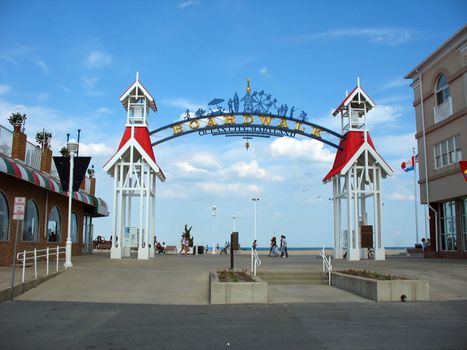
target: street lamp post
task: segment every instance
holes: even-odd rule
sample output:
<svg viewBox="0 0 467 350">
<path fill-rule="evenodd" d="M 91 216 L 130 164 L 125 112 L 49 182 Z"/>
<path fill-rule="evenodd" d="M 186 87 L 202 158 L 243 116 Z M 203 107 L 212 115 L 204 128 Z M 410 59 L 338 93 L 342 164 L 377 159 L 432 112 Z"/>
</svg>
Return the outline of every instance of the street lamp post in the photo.
<svg viewBox="0 0 467 350">
<path fill-rule="evenodd" d="M 257 218 L 256 213 L 257 213 L 256 209 L 257 207 L 257 203 L 259 200 L 259 198 L 252 198 L 252 200 L 254 203 L 254 240 L 258 239 L 257 238 Z"/>
<path fill-rule="evenodd" d="M 235 214 L 232 216 L 233 220 L 233 232 L 236 232 L 236 220 L 237 216 Z"/>
<path fill-rule="evenodd" d="M 73 188 L 73 181 L 74 161 L 74 157 L 77 152 L 78 148 L 78 144 L 75 140 L 71 139 L 67 144 L 67 148 L 69 152 L 70 162 L 69 186 L 68 191 L 68 222 L 67 229 L 66 252 L 64 267 L 67 268 L 73 267 L 71 260 L 72 247 L 71 234 L 71 216 L 72 210 Z"/>
<path fill-rule="evenodd" d="M 212 228 L 213 232 L 213 247 L 212 254 L 215 254 L 215 249 L 216 251 L 215 244 L 215 223 L 216 209 L 217 209 L 215 205 L 212 206 L 212 211 L 211 213 L 213 220 Z"/>
</svg>

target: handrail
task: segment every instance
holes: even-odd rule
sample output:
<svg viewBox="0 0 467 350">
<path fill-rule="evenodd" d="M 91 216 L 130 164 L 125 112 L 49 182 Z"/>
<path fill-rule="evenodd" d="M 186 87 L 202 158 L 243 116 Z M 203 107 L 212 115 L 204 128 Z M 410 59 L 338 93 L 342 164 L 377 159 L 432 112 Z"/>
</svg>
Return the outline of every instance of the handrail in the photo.
<svg viewBox="0 0 467 350">
<path fill-rule="evenodd" d="M 65 246 L 61 247 L 57 245 L 56 248 L 51 249 L 48 247 L 44 249 L 36 249 L 29 251 L 24 250 L 23 252 L 18 252 L 16 258 L 18 261 L 22 261 L 22 284 L 25 280 L 25 273 L 26 261 L 32 260 L 34 263 L 34 267 L 35 279 L 37 279 L 37 264 L 38 258 L 46 258 L 46 275 L 49 275 L 49 262 L 51 256 L 56 256 L 56 273 L 59 269 L 59 259 L 60 255 L 65 255 L 65 250 L 66 250 Z M 31 256 L 27 255 L 31 254 Z"/>
<path fill-rule="evenodd" d="M 328 277 L 328 285 L 331 286 L 331 277 L 332 269 L 331 256 L 330 256 L 327 258 L 325 254 L 325 250 L 323 245 L 323 248 L 321 252 L 320 253 L 321 258 L 322 256 L 323 262 L 323 272 L 326 272 L 327 269 Z"/>
<path fill-rule="evenodd" d="M 261 261 L 258 254 L 256 249 L 252 248 L 251 259 L 251 270 L 253 274 L 253 276 L 256 276 L 257 266 L 259 266 L 261 265 Z"/>
</svg>

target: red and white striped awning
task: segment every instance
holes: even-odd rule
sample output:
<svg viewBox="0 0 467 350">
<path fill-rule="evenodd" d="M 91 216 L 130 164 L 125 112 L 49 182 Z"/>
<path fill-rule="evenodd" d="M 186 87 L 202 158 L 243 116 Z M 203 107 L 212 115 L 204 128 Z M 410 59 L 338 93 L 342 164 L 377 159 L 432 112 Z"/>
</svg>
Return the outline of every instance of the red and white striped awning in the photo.
<svg viewBox="0 0 467 350">
<path fill-rule="evenodd" d="M 10 175 L 46 189 L 63 195 L 68 196 L 68 193 L 63 191 L 59 180 L 52 176 L 34 169 L 22 162 L 8 157 L 0 153 L 0 172 Z M 80 191 L 81 192 L 74 192 L 73 197 L 74 199 L 85 203 L 96 208 L 94 214 L 98 216 L 107 216 L 109 215 L 107 203 L 104 200 Z"/>
</svg>

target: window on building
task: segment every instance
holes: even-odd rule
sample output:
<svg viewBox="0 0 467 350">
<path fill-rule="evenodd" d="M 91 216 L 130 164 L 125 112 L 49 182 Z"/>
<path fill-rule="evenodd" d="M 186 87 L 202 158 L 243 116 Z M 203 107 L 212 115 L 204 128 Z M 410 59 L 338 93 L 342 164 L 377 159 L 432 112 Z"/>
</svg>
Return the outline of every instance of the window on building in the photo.
<svg viewBox="0 0 467 350">
<path fill-rule="evenodd" d="M 76 214 L 73 212 L 71 216 L 71 240 L 74 244 L 75 243 L 77 242 L 78 234 L 78 223 Z"/>
<path fill-rule="evenodd" d="M 9 238 L 9 211 L 7 199 L 4 194 L 0 192 L 0 240 L 8 240 Z"/>
<path fill-rule="evenodd" d="M 441 204 L 440 213 L 441 237 L 441 250 L 457 250 L 456 237 L 456 207 L 454 201 L 449 201 Z"/>
<path fill-rule="evenodd" d="M 462 156 L 460 140 L 460 135 L 458 134 L 453 136 L 434 145 L 435 169 L 441 168 L 451 164 L 457 163 L 458 161 L 462 160 Z"/>
<path fill-rule="evenodd" d="M 48 241 L 51 242 L 60 242 L 61 238 L 61 221 L 59 209 L 57 207 L 53 207 L 50 213 L 48 221 Z"/>
<path fill-rule="evenodd" d="M 464 250 L 467 251 L 467 198 L 466 198 L 461 201 L 461 204 L 463 207 L 461 211 L 462 213 L 462 222 L 463 234 L 463 238 Z"/>
<path fill-rule="evenodd" d="M 36 203 L 32 200 L 28 200 L 26 206 L 25 218 L 24 222 L 23 235 L 23 241 L 34 242 L 39 241 L 39 218 L 38 211 Z"/>
<path fill-rule="evenodd" d="M 436 92 L 435 90 L 436 98 L 436 102 L 437 106 L 442 104 L 448 100 L 450 95 L 449 90 L 449 86 L 445 75 L 441 74 L 438 79 L 436 86 Z"/>
</svg>

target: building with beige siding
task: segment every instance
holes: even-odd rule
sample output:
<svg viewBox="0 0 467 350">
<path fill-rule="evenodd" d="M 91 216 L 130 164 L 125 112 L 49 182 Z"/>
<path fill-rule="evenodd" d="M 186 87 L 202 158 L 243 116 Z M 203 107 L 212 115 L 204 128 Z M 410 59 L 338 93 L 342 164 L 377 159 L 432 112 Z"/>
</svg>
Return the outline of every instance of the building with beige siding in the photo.
<svg viewBox="0 0 467 350">
<path fill-rule="evenodd" d="M 466 159 L 467 151 L 467 26 L 464 26 L 412 70 L 405 78 L 412 80 L 416 121 L 416 135 L 419 158 L 419 179 L 421 203 L 429 205 L 429 230 L 430 246 L 426 256 L 467 258 L 467 184 L 461 171 L 459 162 Z"/>
</svg>

